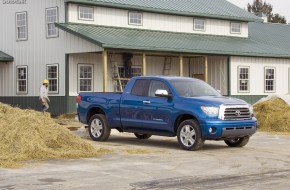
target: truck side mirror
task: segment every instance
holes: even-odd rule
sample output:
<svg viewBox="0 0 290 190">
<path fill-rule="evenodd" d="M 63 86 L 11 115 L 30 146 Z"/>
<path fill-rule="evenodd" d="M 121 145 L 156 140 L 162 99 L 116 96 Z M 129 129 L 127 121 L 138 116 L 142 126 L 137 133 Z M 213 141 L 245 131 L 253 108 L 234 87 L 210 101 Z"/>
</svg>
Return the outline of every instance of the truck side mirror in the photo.
<svg viewBox="0 0 290 190">
<path fill-rule="evenodd" d="M 173 96 L 170 94 L 169 94 L 167 90 L 159 89 L 155 91 L 155 96 L 160 97 L 165 97 L 169 98 Z"/>
</svg>

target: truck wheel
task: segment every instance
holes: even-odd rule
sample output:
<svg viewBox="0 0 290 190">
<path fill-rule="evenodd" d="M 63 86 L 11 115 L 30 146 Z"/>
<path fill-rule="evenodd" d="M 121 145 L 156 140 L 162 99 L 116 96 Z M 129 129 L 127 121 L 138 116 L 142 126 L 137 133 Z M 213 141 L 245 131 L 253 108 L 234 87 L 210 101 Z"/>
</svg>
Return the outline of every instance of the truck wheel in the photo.
<svg viewBox="0 0 290 190">
<path fill-rule="evenodd" d="M 178 142 L 181 148 L 185 150 L 196 150 L 200 149 L 203 145 L 204 144 L 204 140 L 201 137 L 201 133 L 199 125 L 197 121 L 192 119 L 188 120 L 182 121 L 178 128 L 177 135 Z"/>
<path fill-rule="evenodd" d="M 146 134 L 134 133 L 135 136 L 139 139 L 148 139 L 153 135 Z"/>
<path fill-rule="evenodd" d="M 245 146 L 248 142 L 250 137 L 249 136 L 245 136 L 247 137 L 236 138 L 225 140 L 223 141 L 230 147 L 241 147 Z"/>
<path fill-rule="evenodd" d="M 88 129 L 90 137 L 95 141 L 105 141 L 109 138 L 111 130 L 108 126 L 107 124 L 106 117 L 102 114 L 95 114 L 90 118 L 89 125 Z"/>
</svg>

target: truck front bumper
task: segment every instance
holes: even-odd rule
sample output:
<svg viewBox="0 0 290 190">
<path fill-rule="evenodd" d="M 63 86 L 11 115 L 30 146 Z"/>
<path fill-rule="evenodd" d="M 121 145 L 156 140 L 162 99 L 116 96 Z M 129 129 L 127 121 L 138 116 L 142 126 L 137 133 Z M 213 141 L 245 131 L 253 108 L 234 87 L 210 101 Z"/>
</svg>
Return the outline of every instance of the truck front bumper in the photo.
<svg viewBox="0 0 290 190">
<path fill-rule="evenodd" d="M 252 118 L 251 120 L 237 120 L 231 121 L 215 119 L 205 120 L 200 122 L 202 133 L 202 137 L 206 140 L 219 140 L 235 138 L 243 137 L 252 135 L 256 132 L 257 128 L 257 122 L 256 118 Z"/>
</svg>

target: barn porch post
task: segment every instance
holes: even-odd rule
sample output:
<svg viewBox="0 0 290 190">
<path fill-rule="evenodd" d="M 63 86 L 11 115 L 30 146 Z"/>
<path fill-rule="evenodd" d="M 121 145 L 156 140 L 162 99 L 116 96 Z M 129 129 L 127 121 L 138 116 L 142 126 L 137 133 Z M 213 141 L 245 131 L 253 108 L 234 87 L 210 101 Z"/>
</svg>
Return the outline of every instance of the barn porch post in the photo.
<svg viewBox="0 0 290 190">
<path fill-rule="evenodd" d="M 182 76 L 183 76 L 183 55 L 180 55 L 179 58 L 179 75 Z"/>
<path fill-rule="evenodd" d="M 146 76 L 146 64 L 147 66 L 146 59 L 146 53 L 142 53 L 142 76 Z"/>
<path fill-rule="evenodd" d="M 108 69 L 107 66 L 108 68 L 107 60 L 108 62 L 107 57 L 107 52 L 105 49 L 102 53 L 102 57 L 103 69 L 103 92 L 107 92 L 107 86 L 108 84 L 107 77 L 108 79 L 107 74 Z"/>
<path fill-rule="evenodd" d="M 205 56 L 204 59 L 204 75 L 205 73 L 204 79 L 207 84 L 208 82 L 208 56 Z"/>
</svg>

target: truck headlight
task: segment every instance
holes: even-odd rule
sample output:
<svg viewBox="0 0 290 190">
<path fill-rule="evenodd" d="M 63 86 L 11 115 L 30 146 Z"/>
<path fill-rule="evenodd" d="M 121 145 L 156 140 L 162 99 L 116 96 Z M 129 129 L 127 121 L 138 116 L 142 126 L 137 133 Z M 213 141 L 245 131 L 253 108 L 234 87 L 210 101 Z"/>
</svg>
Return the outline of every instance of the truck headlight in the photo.
<svg viewBox="0 0 290 190">
<path fill-rule="evenodd" d="M 219 112 L 219 108 L 217 107 L 213 107 L 201 106 L 201 110 L 206 114 L 210 116 L 218 116 Z"/>
<path fill-rule="evenodd" d="M 253 107 L 250 103 L 249 105 L 249 111 L 251 116 L 253 116 Z"/>
</svg>

